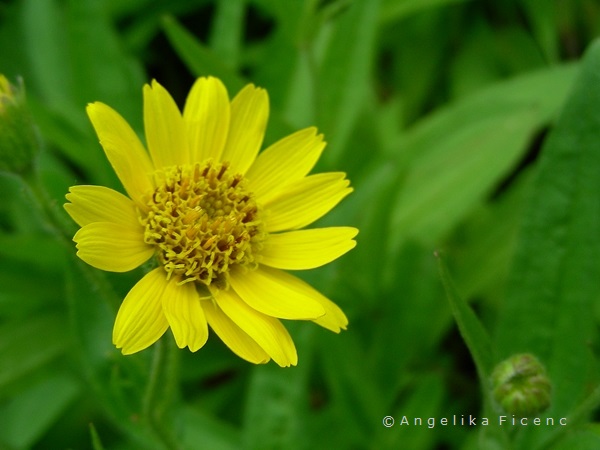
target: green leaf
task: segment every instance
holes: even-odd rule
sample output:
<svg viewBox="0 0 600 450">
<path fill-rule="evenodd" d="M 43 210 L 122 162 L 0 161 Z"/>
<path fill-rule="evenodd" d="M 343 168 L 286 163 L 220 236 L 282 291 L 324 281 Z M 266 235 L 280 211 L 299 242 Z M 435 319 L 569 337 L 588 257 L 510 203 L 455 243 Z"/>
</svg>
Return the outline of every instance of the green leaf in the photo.
<svg viewBox="0 0 600 450">
<path fill-rule="evenodd" d="M 381 294 L 385 283 L 382 279 L 382 267 L 389 268 L 390 264 L 375 265 L 372 261 L 385 257 L 388 243 L 389 227 L 389 199 L 397 190 L 397 179 L 401 175 L 386 161 L 382 161 L 366 170 L 362 179 L 357 180 L 354 186 L 355 191 L 330 214 L 322 220 L 323 226 L 331 226 L 343 223 L 358 227 L 360 231 L 358 239 L 359 245 L 341 259 L 342 275 L 347 274 L 350 289 L 363 293 L 365 302 L 380 302 L 377 294 Z"/>
<path fill-rule="evenodd" d="M 489 334 L 471 307 L 457 292 L 442 256 L 436 250 L 435 255 L 438 260 L 440 274 L 452 312 L 460 333 L 467 346 L 475 364 L 479 380 L 483 401 L 482 412 L 488 418 L 496 413 L 493 405 L 491 376 L 496 358 L 496 353 Z M 481 428 L 480 433 L 480 439 L 486 442 L 486 448 L 505 448 L 508 444 L 508 436 L 504 429 L 496 424 L 494 419 L 490 419 L 490 426 Z"/>
<path fill-rule="evenodd" d="M 46 314 L 32 317 L 23 322 L 19 321 L 3 323 L 0 329 L 0 360 L 2 364 L 0 368 L 0 392 L 4 393 L 14 383 L 20 381 L 26 376 L 39 369 L 62 353 L 68 346 L 68 337 L 64 325 L 65 320 L 63 316 L 56 314 Z"/>
<path fill-rule="evenodd" d="M 204 76 L 211 75 L 220 78 L 230 91 L 236 92 L 245 85 L 245 81 L 240 77 L 229 67 L 220 60 L 218 56 L 205 46 L 183 27 L 172 17 L 168 16 L 163 18 L 163 26 L 167 37 L 174 49 L 187 67 L 194 76 Z"/>
<path fill-rule="evenodd" d="M 429 8 L 441 7 L 446 5 L 465 2 L 471 0 L 388 0 L 384 2 L 379 15 L 381 22 L 386 23 L 396 21 Z"/>
<path fill-rule="evenodd" d="M 321 424 L 321 433 L 325 433 L 333 427 L 347 430 L 338 439 L 350 439 L 332 448 L 350 448 L 352 442 L 358 448 L 365 448 L 372 438 L 374 426 L 380 426 L 381 415 L 388 403 L 389 385 L 382 387 L 372 380 L 377 380 L 378 368 L 369 364 L 369 354 L 367 350 L 370 342 L 357 333 L 349 330 L 337 335 L 323 332 L 319 347 L 319 356 L 318 360 L 323 369 L 323 379 L 327 387 L 327 397 L 333 411 L 333 418 L 328 422 Z M 359 324 L 351 321 L 351 329 L 359 330 Z M 366 328 L 365 333 L 371 333 L 372 329 Z"/>
<path fill-rule="evenodd" d="M 380 386 L 384 386 L 387 399 L 386 408 L 393 406 L 396 394 L 405 388 L 406 378 L 414 376 L 413 370 L 415 366 L 419 367 L 437 353 L 437 348 L 451 327 L 453 319 L 449 308 L 439 306 L 444 294 L 443 288 L 439 282 L 439 274 L 436 262 L 431 256 L 430 250 L 411 242 L 404 246 L 393 260 L 382 262 L 381 266 L 390 267 L 385 282 L 372 279 L 373 300 L 366 292 L 352 303 L 365 303 L 369 301 L 369 309 L 364 308 L 356 315 L 364 316 L 368 314 L 369 319 L 378 321 L 376 326 L 368 332 L 370 336 L 368 359 L 370 366 L 377 368 L 373 378 Z M 391 379 L 389 374 L 402 374 Z M 372 262 L 378 260 L 374 257 L 367 260 Z M 373 326 L 368 320 L 366 326 Z"/>
<path fill-rule="evenodd" d="M 590 427 L 590 429 L 581 430 L 570 433 L 568 437 L 551 447 L 552 450 L 597 450 L 600 446 L 600 433 L 598 429 L 594 429 Z"/>
<path fill-rule="evenodd" d="M 516 245 L 519 227 L 524 209 L 524 203 L 530 191 L 532 178 L 532 169 L 527 169 L 510 183 L 508 190 L 504 191 L 496 198 L 475 209 L 474 213 L 468 216 L 464 225 L 458 228 L 449 247 L 445 247 L 448 254 L 452 254 L 452 265 L 455 283 L 465 299 L 475 298 L 486 299 L 488 305 L 504 300 L 506 284 Z"/>
<path fill-rule="evenodd" d="M 72 72 L 72 86 L 77 106 L 81 108 L 81 115 L 84 116 L 84 107 L 86 103 L 94 101 L 103 101 L 118 111 L 131 123 L 134 129 L 141 129 L 141 112 L 142 84 L 145 78 L 141 64 L 125 53 L 119 37 L 110 21 L 103 0 L 69 0 L 67 4 L 66 13 L 69 49 Z"/>
<path fill-rule="evenodd" d="M 455 226 L 474 205 L 486 196 L 516 163 L 522 155 L 535 131 L 552 118 L 562 101 L 573 76 L 575 67 L 569 66 L 545 70 L 504 82 L 440 110 L 417 125 L 397 143 L 399 162 L 407 166 L 406 179 L 398 191 L 398 196 L 393 202 L 392 226 L 393 234 L 392 248 L 396 250 L 405 239 L 414 238 L 426 244 L 433 245 Z"/>
<path fill-rule="evenodd" d="M 101 441 L 96 429 L 93 423 L 89 424 L 90 429 L 90 433 L 91 437 L 92 445 L 93 450 L 104 450 L 104 448 Z"/>
<path fill-rule="evenodd" d="M 201 448 L 205 448 L 213 450 L 235 450 L 241 448 L 239 430 L 211 416 L 207 413 L 201 410 L 187 406 L 185 406 L 177 410 L 181 413 L 177 417 L 183 422 L 184 428 L 182 443 L 186 449 L 195 450 Z"/>
<path fill-rule="evenodd" d="M 6 403 L 0 407 L 0 422 L 2 426 L 1 441 L 15 448 L 28 448 L 38 440 L 42 435 L 59 417 L 80 392 L 81 388 L 78 380 L 68 373 L 49 374 L 20 392 Z"/>
<path fill-rule="evenodd" d="M 318 124 L 330 141 L 328 149 L 322 157 L 331 165 L 340 158 L 367 97 L 371 64 L 375 57 L 375 40 L 379 0 L 357 0 L 336 20 L 334 31 L 318 75 Z"/>
<path fill-rule="evenodd" d="M 566 416 L 587 394 L 587 385 L 590 380 L 591 358 L 589 343 L 594 335 L 593 303 L 599 296 L 600 266 L 597 262 L 600 251 L 600 204 L 597 199 L 600 188 L 600 141 L 598 132 L 600 125 L 600 43 L 596 42 L 586 53 L 582 69 L 558 121 L 544 146 L 531 196 L 528 201 L 509 281 L 509 290 L 499 317 L 496 342 L 500 357 L 522 352 L 534 353 L 546 366 L 553 386 L 552 406 L 548 414 Z"/>
<path fill-rule="evenodd" d="M 382 426 L 378 427 L 379 432 L 375 438 L 375 444 L 370 448 L 379 450 L 405 448 L 410 449 L 418 449 L 435 448 L 434 444 L 436 439 L 434 428 L 441 426 L 439 422 L 440 417 L 447 417 L 447 411 L 442 411 L 442 403 L 444 396 L 444 383 L 439 374 L 428 374 L 417 378 L 406 399 L 391 415 L 395 422 L 389 429 Z M 404 417 L 409 424 L 402 424 Z M 420 422 L 415 422 L 415 418 L 419 418 Z"/>
<path fill-rule="evenodd" d="M 495 358 L 494 351 L 489 334 L 472 309 L 462 298 L 457 292 L 455 288 L 445 263 L 438 251 L 434 254 L 438 260 L 440 274 L 453 315 L 457 323 L 460 332 L 470 352 L 475 364 L 484 395 L 485 396 L 490 394 L 490 376 L 493 369 L 493 365 Z"/>
<path fill-rule="evenodd" d="M 283 448 L 293 450 L 310 448 L 309 442 L 306 438 L 305 419 L 307 412 L 304 401 L 307 395 L 307 367 L 306 362 L 296 367 L 284 369 L 272 364 L 257 366 L 253 369 L 244 416 L 244 424 L 242 438 L 242 448 L 249 450 L 274 450 Z"/>
<path fill-rule="evenodd" d="M 111 342 L 112 330 L 116 307 L 121 301 L 103 273 L 78 260 L 74 257 L 66 266 L 67 299 L 70 312 L 70 327 L 75 338 L 73 348 L 75 358 L 92 395 L 102 406 L 107 417 L 133 441 L 132 448 L 152 448 L 151 444 L 155 438 L 145 423 L 130 418 L 140 416 L 143 391 L 149 371 L 147 359 L 151 353 L 142 353 L 125 358 L 114 347 Z"/>
<path fill-rule="evenodd" d="M 556 5 L 544 0 L 521 0 L 520 2 L 523 6 L 524 13 L 529 22 L 530 26 L 540 48 L 544 53 L 548 61 L 554 62 L 559 60 L 560 49 L 559 48 L 560 39 L 559 35 L 561 27 L 557 27 L 557 12 Z M 566 9 L 577 3 L 571 3 L 568 7 L 565 3 Z M 561 14 L 565 13 L 564 9 L 561 9 Z"/>
<path fill-rule="evenodd" d="M 481 17 L 478 21 L 471 21 L 465 34 L 465 41 L 461 48 L 452 59 L 451 71 L 453 97 L 460 96 L 486 84 L 506 78 L 506 74 L 522 74 L 536 69 L 543 68 L 546 64 L 537 44 L 528 32 L 517 26 L 505 27 L 501 30 L 491 28 L 488 21 Z"/>
<path fill-rule="evenodd" d="M 37 90 L 45 100 L 52 104 L 65 106 L 72 104 L 72 95 L 70 74 L 65 69 L 69 63 L 66 32 L 65 28 L 62 24 L 64 20 L 64 16 L 57 0 L 25 0 L 22 4 L 22 18 L 24 25 L 24 30 L 27 37 L 22 43 L 23 49 L 27 54 L 32 67 L 32 73 Z"/>
<path fill-rule="evenodd" d="M 216 15 L 211 30 L 210 41 L 212 49 L 229 68 L 234 69 L 238 67 L 240 57 L 241 45 L 243 40 L 245 4 L 245 0 L 217 0 Z"/>
<path fill-rule="evenodd" d="M 64 114 L 62 110 L 58 111 L 52 110 L 30 96 L 28 101 L 36 122 L 46 142 L 56 147 L 66 157 L 90 174 L 95 174 L 107 172 L 109 168 L 106 158 L 101 150 L 97 140 L 91 138 L 91 132 L 86 134 L 83 127 L 89 125 L 84 122 L 84 106 L 74 114 L 78 117 L 72 119 Z"/>
</svg>

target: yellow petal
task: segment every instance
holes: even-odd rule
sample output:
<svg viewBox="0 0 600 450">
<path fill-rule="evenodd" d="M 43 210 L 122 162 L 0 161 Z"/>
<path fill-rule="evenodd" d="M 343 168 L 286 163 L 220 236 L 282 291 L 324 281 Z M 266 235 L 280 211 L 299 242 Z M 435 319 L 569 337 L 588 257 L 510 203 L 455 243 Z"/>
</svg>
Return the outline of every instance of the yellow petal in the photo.
<svg viewBox="0 0 600 450">
<path fill-rule="evenodd" d="M 143 242 L 144 230 L 138 223 L 136 227 L 127 226 L 122 224 L 103 222 L 95 222 L 83 226 L 75 235 L 73 239 L 77 244 L 77 254 L 83 261 L 99 269 L 114 272 L 124 272 L 134 269 L 148 260 L 154 253 L 154 247 Z"/>
<path fill-rule="evenodd" d="M 325 146 L 322 135 L 317 135 L 317 129 L 313 127 L 301 130 L 278 141 L 259 154 L 256 160 L 245 176 L 249 180 L 248 189 L 265 202 L 280 192 L 283 187 L 290 183 L 301 179 L 313 168 L 320 156 Z"/>
<path fill-rule="evenodd" d="M 268 232 L 297 229 L 308 225 L 321 217 L 328 212 L 353 190 L 348 187 L 349 181 L 345 179 L 345 173 L 323 173 L 306 177 L 287 186 L 284 191 L 263 205 L 267 213 L 266 228 Z"/>
<path fill-rule="evenodd" d="M 168 323 L 162 308 L 162 298 L 167 284 L 165 271 L 161 268 L 157 268 L 145 275 L 130 291 L 122 303 L 117 315 L 113 331 L 113 342 L 116 347 L 122 349 L 122 354 L 132 354 L 147 348 L 155 342 L 164 334 L 168 327 Z"/>
<path fill-rule="evenodd" d="M 147 145 L 155 167 L 160 168 L 189 163 L 190 159 L 188 142 L 184 120 L 176 104 L 166 89 L 153 79 L 152 86 L 146 84 L 143 89 L 144 97 L 144 122 Z"/>
<path fill-rule="evenodd" d="M 163 310 L 167 319 L 179 348 L 189 347 L 192 352 L 199 350 L 206 342 L 208 337 L 208 329 L 206 319 L 202 308 L 200 305 L 200 298 L 193 283 L 188 283 L 181 285 L 176 284 L 178 281 L 174 276 L 167 284 L 162 300 Z"/>
<path fill-rule="evenodd" d="M 278 319 L 265 315 L 257 311 L 250 307 L 234 292 L 231 289 L 227 291 L 214 289 L 212 292 L 217 304 L 228 317 L 253 339 L 276 363 L 282 367 L 286 367 L 297 364 L 297 355 L 295 347 L 290 335 Z"/>
<path fill-rule="evenodd" d="M 81 185 L 71 187 L 65 198 L 70 202 L 64 205 L 65 209 L 77 224 L 84 226 L 90 223 L 97 222 L 114 222 L 134 228 L 139 225 L 138 216 L 134 202 L 130 199 L 122 194 L 106 187 L 100 186 Z"/>
<path fill-rule="evenodd" d="M 340 307 L 327 298 L 321 295 L 319 301 L 326 311 L 325 315 L 314 320 L 315 323 L 333 332 L 338 333 L 343 329 L 344 330 L 347 328 L 348 320 Z"/>
<path fill-rule="evenodd" d="M 203 77 L 196 80 L 187 98 L 184 109 L 183 116 L 186 126 L 190 149 L 190 162 L 201 162 L 211 158 L 217 162 L 220 158 L 228 135 L 230 116 L 230 105 L 227 90 L 219 79 L 212 77 Z"/>
<path fill-rule="evenodd" d="M 87 112 L 98 137 L 108 159 L 128 194 L 139 206 L 144 207 L 143 195 L 154 190 L 151 178 L 154 168 L 147 153 L 135 132 L 129 125 L 118 113 L 108 106 L 102 103 L 96 102 L 87 106 Z"/>
<path fill-rule="evenodd" d="M 330 227 L 326 228 L 294 231 L 278 234 L 270 234 L 261 253 L 261 264 L 281 269 L 292 270 L 299 270 L 315 268 L 331 262 L 355 247 L 356 243 L 353 239 L 359 233 L 357 229 L 349 227 Z"/>
<path fill-rule="evenodd" d="M 221 160 L 230 162 L 232 170 L 244 175 L 254 161 L 262 143 L 269 115 L 269 105 L 267 92 L 263 89 L 257 88 L 250 83 L 238 93 L 231 103 L 231 117 L 229 133 Z"/>
<path fill-rule="evenodd" d="M 243 359 L 256 364 L 262 364 L 268 362 L 270 359 L 269 355 L 246 333 L 228 317 L 223 312 L 223 311 L 211 301 L 202 301 L 201 305 L 210 326 L 225 344 L 237 355 Z"/>
<path fill-rule="evenodd" d="M 267 315 L 279 318 L 301 320 L 311 320 L 324 315 L 325 311 L 318 301 L 295 290 L 292 282 L 295 277 L 282 271 L 262 266 L 254 270 L 250 271 L 234 270 L 230 272 L 230 284 L 236 292 L 250 307 Z"/>
<path fill-rule="evenodd" d="M 288 288 L 293 290 L 299 294 L 318 302 L 325 311 L 326 314 L 312 321 L 334 332 L 339 333 L 341 329 L 346 329 L 348 321 L 342 310 L 334 303 L 304 281 L 292 275 L 280 271 L 279 274 L 285 276 Z"/>
</svg>

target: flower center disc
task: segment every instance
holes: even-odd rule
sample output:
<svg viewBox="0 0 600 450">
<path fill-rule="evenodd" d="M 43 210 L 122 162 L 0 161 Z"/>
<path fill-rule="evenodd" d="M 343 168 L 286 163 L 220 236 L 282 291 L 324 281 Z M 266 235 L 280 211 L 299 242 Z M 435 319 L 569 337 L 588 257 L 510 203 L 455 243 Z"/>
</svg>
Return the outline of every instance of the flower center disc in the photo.
<svg viewBox="0 0 600 450">
<path fill-rule="evenodd" d="M 203 164 L 174 166 L 156 173 L 156 188 L 147 203 L 148 211 L 140 220 L 145 228 L 144 242 L 157 246 L 157 257 L 167 273 L 167 279 L 174 275 L 181 278 L 181 283 L 196 281 L 208 286 L 214 282 L 223 287 L 228 286 L 228 270 L 235 265 L 255 265 L 255 251 L 261 248 L 265 235 L 257 204 L 252 195 L 245 188 L 245 178 L 240 174 L 232 174 L 227 163 L 214 164 L 210 161 Z"/>
</svg>

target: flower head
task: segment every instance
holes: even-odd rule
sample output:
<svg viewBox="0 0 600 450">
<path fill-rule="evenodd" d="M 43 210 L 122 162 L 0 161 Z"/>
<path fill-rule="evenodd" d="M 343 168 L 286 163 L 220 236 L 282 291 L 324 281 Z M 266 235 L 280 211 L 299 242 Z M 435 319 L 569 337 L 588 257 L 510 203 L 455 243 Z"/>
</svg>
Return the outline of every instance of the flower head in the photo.
<svg viewBox="0 0 600 450">
<path fill-rule="evenodd" d="M 306 283 L 284 271 L 315 268 L 336 259 L 354 247 L 355 227 L 334 227 L 299 230 L 323 216 L 352 191 L 343 172 L 308 175 L 326 145 L 315 128 L 303 129 L 278 141 L 259 154 L 268 118 L 268 97 L 266 91 L 249 84 L 230 101 L 225 87 L 217 78 L 199 78 L 190 90 L 182 114 L 167 91 L 155 81 L 144 87 L 144 125 L 148 153 L 134 131 L 118 113 L 103 103 L 91 103 L 86 110 L 111 164 L 129 196 L 101 186 L 71 186 L 66 210 L 81 227 L 74 237 L 80 259 L 99 269 L 117 272 L 130 271 L 154 257 L 155 265 L 128 293 L 119 310 L 113 330 L 113 342 L 125 355 L 137 352 L 155 343 L 170 327 L 178 347 L 198 351 L 208 339 L 208 325 L 234 353 L 251 362 L 264 363 L 272 359 L 281 366 L 296 365 L 297 355 L 292 339 L 279 319 L 311 320 L 335 333 L 346 328 L 347 320 L 340 308 Z"/>
<path fill-rule="evenodd" d="M 522 417 L 528 417 L 542 412 L 550 406 L 552 387 L 544 366 L 533 354 L 516 354 L 498 364 L 492 374 L 493 395 L 495 399 L 506 412 Z"/>
<path fill-rule="evenodd" d="M 40 147 L 36 128 L 27 106 L 23 84 L 20 79 L 18 85 L 12 85 L 4 75 L 0 73 L 0 171 L 25 174 L 31 170 Z"/>
</svg>

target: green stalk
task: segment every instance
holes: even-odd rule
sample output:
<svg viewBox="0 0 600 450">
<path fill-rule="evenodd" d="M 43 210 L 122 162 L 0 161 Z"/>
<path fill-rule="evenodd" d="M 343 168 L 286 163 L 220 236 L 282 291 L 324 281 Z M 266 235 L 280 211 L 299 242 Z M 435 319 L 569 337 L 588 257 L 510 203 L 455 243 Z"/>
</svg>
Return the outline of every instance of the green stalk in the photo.
<svg viewBox="0 0 600 450">
<path fill-rule="evenodd" d="M 172 423 L 167 413 L 171 402 L 175 396 L 178 377 L 178 355 L 171 342 L 167 343 L 161 339 L 154 344 L 154 353 L 148 382 L 143 399 L 142 410 L 144 418 L 149 426 L 167 449 L 172 450 L 177 450 L 181 448 L 174 435 L 172 428 Z"/>
</svg>

